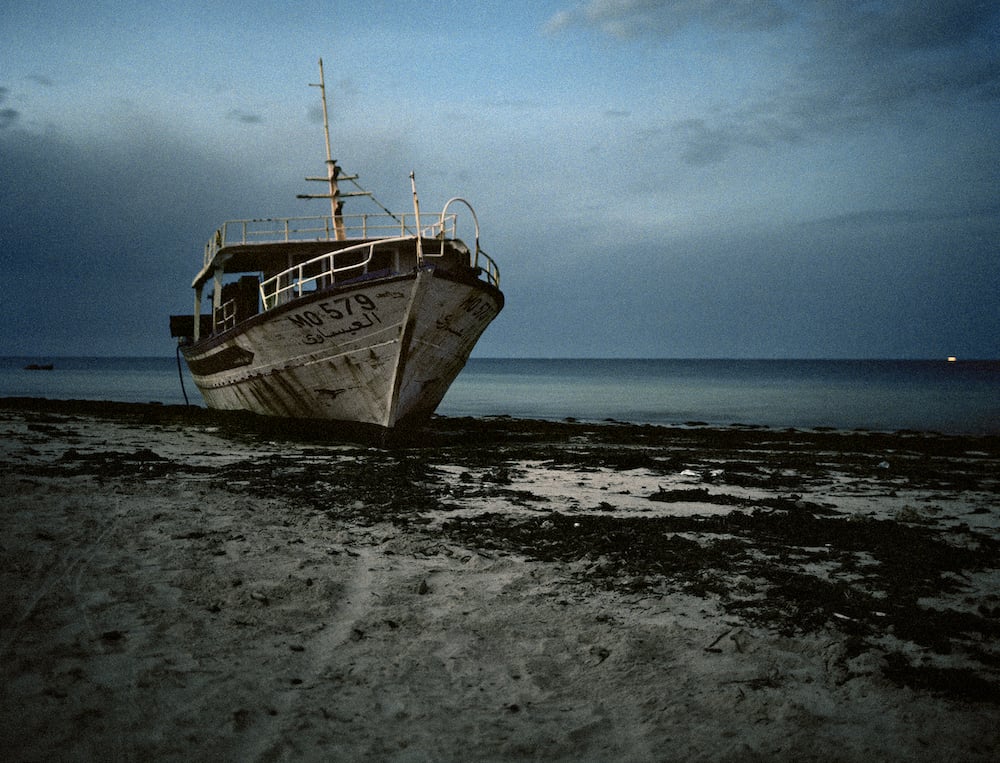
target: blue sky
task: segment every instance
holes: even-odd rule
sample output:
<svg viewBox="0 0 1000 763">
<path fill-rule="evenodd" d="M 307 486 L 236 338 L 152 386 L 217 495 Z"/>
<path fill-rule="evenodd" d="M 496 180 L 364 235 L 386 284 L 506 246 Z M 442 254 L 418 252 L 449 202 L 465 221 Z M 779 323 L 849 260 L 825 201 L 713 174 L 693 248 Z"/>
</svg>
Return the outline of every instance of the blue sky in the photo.
<svg viewBox="0 0 1000 763">
<path fill-rule="evenodd" d="M 2 355 L 171 355 L 167 316 L 192 309 L 190 283 L 209 235 L 224 219 L 323 214 L 323 203 L 295 199 L 324 168 L 316 60 L 325 59 L 335 156 L 391 209 L 409 210 L 409 171 L 416 171 L 422 210 L 435 211 L 454 194 L 471 200 L 480 218 L 483 246 L 499 263 L 508 305 L 475 350 L 481 357 L 1000 357 L 1000 12 L 994 2 L 627 0 L 483 3 L 455 2 L 79 2 L 7 0 L 0 9 L 0 257 L 4 275 Z"/>
</svg>

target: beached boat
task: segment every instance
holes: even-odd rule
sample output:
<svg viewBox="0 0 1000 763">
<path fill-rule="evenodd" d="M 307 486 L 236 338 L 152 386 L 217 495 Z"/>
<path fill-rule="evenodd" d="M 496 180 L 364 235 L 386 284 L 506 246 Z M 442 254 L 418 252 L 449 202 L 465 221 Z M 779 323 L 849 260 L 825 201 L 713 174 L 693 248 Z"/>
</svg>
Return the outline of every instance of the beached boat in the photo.
<svg viewBox="0 0 1000 763">
<path fill-rule="evenodd" d="M 431 415 L 466 362 L 479 337 L 504 306 L 497 265 L 479 246 L 479 226 L 472 205 L 458 196 L 447 201 L 438 215 L 422 219 L 412 172 L 413 214 L 394 215 L 380 205 L 378 214 L 343 215 L 344 197 L 370 196 L 367 191 L 341 192 L 340 183 L 356 183 L 357 177 L 344 175 L 331 155 L 323 67 L 319 61 L 327 155 L 327 177 L 310 179 L 328 183 L 328 193 L 300 197 L 330 199 L 330 216 L 226 221 L 206 245 L 203 263 L 192 284 L 196 296 L 192 315 L 171 316 L 171 331 L 209 408 L 243 410 L 271 416 L 331 420 L 392 430 L 417 426 Z M 475 228 L 471 246 L 457 236 L 459 219 Z"/>
</svg>

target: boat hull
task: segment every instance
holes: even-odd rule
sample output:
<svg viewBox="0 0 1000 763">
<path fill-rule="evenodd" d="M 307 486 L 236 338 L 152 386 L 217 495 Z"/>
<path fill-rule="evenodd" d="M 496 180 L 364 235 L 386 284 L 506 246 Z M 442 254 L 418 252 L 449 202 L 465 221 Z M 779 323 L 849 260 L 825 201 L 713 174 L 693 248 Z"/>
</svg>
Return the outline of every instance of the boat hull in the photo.
<svg viewBox="0 0 1000 763">
<path fill-rule="evenodd" d="M 182 349 L 193 377 L 209 408 L 248 411 L 268 416 L 350 422 L 391 430 L 419 426 L 433 413 L 468 358 L 478 338 L 503 307 L 503 294 L 496 288 L 475 278 L 462 278 L 424 267 L 409 274 L 363 282 L 301 296 L 246 321 L 223 333 Z"/>
</svg>

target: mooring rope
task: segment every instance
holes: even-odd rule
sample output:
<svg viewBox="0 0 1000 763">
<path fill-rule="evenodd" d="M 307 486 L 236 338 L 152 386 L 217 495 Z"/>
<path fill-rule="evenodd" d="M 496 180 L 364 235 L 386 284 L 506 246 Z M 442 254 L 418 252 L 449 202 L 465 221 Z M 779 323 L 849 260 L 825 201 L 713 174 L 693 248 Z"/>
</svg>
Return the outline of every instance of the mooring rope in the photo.
<svg viewBox="0 0 1000 763">
<path fill-rule="evenodd" d="M 177 344 L 176 351 L 176 358 L 179 378 L 182 391 L 185 402 L 185 405 L 190 405 L 188 399 L 184 382 L 180 354 L 181 356 L 180 347 L 180 343 Z"/>
</svg>

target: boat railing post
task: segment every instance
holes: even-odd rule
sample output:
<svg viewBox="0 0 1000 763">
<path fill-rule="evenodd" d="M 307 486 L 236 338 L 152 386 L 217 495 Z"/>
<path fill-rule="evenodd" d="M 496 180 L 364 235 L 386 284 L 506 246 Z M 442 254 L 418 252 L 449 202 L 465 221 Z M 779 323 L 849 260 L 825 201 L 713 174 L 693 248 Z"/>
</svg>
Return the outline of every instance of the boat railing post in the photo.
<svg viewBox="0 0 1000 763">
<path fill-rule="evenodd" d="M 442 209 L 441 216 L 441 224 L 443 229 L 445 223 L 446 215 L 449 206 L 454 202 L 461 202 L 468 208 L 473 218 L 475 239 L 475 255 L 472 264 L 474 267 L 478 267 L 480 247 L 479 245 L 480 231 L 477 214 L 471 204 L 465 199 L 461 197 L 453 197 L 447 201 Z M 453 220 L 453 230 L 452 235 L 457 237 L 457 213 Z M 443 242 L 442 244 L 442 253 L 443 251 Z"/>
<path fill-rule="evenodd" d="M 213 276 L 213 309 L 212 314 L 213 332 L 214 334 L 216 317 L 222 304 L 222 284 L 224 271 L 221 267 L 217 267 L 214 271 Z"/>
<path fill-rule="evenodd" d="M 193 342 L 198 342 L 200 338 L 200 326 L 201 304 L 203 293 L 203 288 L 200 284 L 195 290 L 195 298 L 193 314 L 194 323 L 193 330 Z"/>
<path fill-rule="evenodd" d="M 419 203 L 415 180 L 415 173 L 411 171 L 410 176 L 414 210 L 416 238 L 416 256 L 418 268 L 423 264 L 422 241 L 422 234 L 419 210 Z"/>
</svg>

